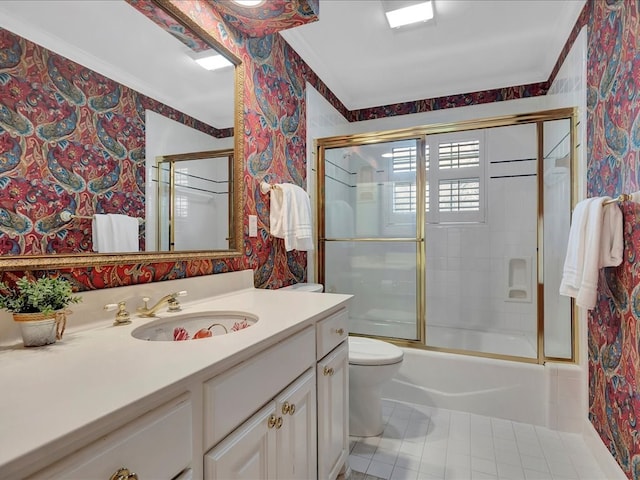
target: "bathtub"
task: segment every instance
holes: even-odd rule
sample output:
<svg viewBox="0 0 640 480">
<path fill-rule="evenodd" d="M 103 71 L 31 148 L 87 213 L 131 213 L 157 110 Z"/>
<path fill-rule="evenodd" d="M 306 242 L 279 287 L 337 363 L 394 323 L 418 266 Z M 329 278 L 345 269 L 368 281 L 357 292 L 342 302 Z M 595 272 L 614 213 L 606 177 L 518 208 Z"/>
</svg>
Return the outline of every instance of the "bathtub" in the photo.
<svg viewBox="0 0 640 480">
<path fill-rule="evenodd" d="M 556 410 L 549 407 L 553 396 L 553 380 L 557 381 L 557 369 L 550 366 L 430 351 L 404 347 L 404 360 L 398 373 L 383 389 L 383 398 L 404 402 L 461 411 L 539 425 L 550 425 L 552 419 L 551 414 Z"/>
</svg>

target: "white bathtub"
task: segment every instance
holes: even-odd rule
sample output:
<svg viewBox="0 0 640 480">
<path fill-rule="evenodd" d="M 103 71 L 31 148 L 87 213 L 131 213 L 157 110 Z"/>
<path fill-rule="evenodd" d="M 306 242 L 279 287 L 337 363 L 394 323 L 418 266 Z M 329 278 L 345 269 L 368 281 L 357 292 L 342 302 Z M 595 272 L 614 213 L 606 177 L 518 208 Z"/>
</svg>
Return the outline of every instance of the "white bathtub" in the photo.
<svg viewBox="0 0 640 480">
<path fill-rule="evenodd" d="M 403 348 L 404 360 L 397 375 L 383 390 L 383 397 L 400 401 L 462 411 L 539 425 L 549 425 L 549 405 L 554 392 L 550 390 L 555 369 L 540 365 L 407 348 Z"/>
</svg>

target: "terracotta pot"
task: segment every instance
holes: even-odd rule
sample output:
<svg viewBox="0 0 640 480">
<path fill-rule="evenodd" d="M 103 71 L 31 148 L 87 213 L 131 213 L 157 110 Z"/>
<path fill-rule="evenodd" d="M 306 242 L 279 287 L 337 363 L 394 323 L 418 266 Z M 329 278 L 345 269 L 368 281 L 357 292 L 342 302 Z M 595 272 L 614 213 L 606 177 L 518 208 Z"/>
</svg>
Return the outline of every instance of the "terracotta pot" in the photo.
<svg viewBox="0 0 640 480">
<path fill-rule="evenodd" d="M 14 321 L 19 322 L 24 345 L 25 347 L 34 347 L 52 344 L 61 339 L 66 325 L 66 313 L 63 309 L 49 314 L 39 313 L 13 313 Z"/>
</svg>

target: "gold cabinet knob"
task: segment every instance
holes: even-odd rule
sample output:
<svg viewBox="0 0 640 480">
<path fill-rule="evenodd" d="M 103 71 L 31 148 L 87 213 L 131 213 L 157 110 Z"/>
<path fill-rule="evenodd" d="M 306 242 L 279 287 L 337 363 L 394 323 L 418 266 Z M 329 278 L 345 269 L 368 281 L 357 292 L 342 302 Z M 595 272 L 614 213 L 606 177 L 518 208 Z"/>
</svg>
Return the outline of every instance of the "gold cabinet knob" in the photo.
<svg viewBox="0 0 640 480">
<path fill-rule="evenodd" d="M 336 333 L 340 336 L 342 336 L 345 332 L 343 328 L 340 328 L 336 330 Z"/>
<path fill-rule="evenodd" d="M 334 369 L 331 367 L 324 367 L 323 372 L 324 376 L 333 376 L 334 372 Z"/>
<path fill-rule="evenodd" d="M 268 419 L 268 428 L 270 428 L 270 429 L 275 427 L 277 423 L 277 417 L 274 415 L 270 415 Z"/>
<path fill-rule="evenodd" d="M 282 417 L 278 417 L 276 422 L 275 427 L 276 429 L 280 429 L 282 427 L 283 423 L 283 419 Z"/>
<path fill-rule="evenodd" d="M 296 407 L 295 408 L 295 404 L 290 404 L 289 402 L 285 402 L 282 407 L 282 413 L 285 414 L 294 415 Z"/>
<path fill-rule="evenodd" d="M 116 472 L 111 475 L 110 480 L 138 480 L 138 476 L 134 473 L 129 471 L 130 470 L 124 467 L 120 467 Z"/>
</svg>

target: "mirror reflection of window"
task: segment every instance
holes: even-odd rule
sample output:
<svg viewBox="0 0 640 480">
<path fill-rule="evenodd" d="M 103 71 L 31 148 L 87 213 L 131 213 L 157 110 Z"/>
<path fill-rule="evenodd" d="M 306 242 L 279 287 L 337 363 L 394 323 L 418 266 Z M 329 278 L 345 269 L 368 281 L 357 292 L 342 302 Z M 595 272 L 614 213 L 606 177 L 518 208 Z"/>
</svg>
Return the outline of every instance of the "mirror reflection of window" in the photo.
<svg viewBox="0 0 640 480">
<path fill-rule="evenodd" d="M 175 214 L 177 218 L 187 219 L 189 215 L 189 198 L 180 187 L 188 187 L 189 173 L 187 168 L 176 168 L 175 183 L 176 187 L 175 208 Z"/>
<path fill-rule="evenodd" d="M 160 247 L 175 251 L 225 249 L 229 246 L 229 199 L 230 166 L 232 162 L 231 150 L 187 153 L 160 157 L 157 171 L 170 174 L 163 181 L 158 190 L 160 208 L 158 212 L 158 238 Z"/>
</svg>

